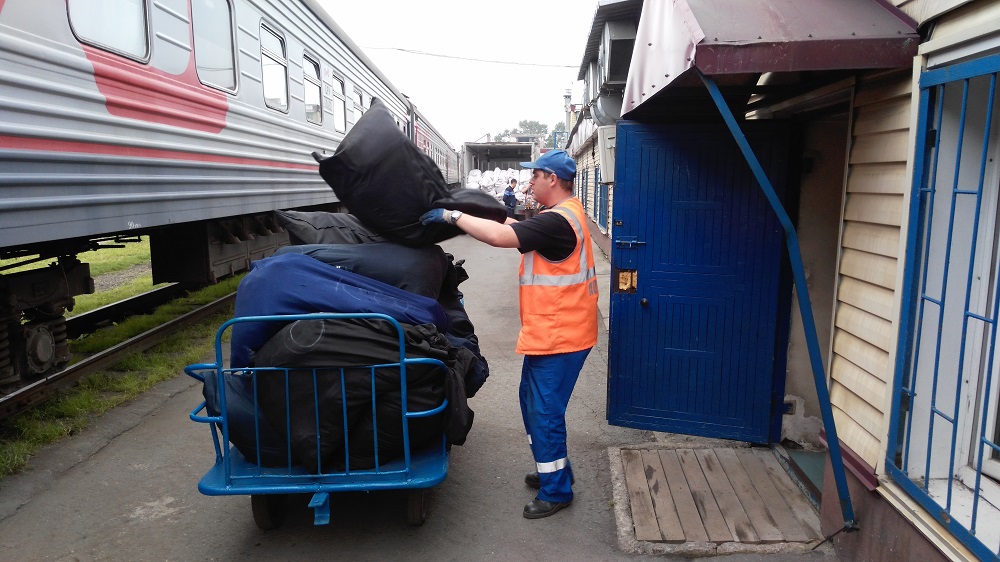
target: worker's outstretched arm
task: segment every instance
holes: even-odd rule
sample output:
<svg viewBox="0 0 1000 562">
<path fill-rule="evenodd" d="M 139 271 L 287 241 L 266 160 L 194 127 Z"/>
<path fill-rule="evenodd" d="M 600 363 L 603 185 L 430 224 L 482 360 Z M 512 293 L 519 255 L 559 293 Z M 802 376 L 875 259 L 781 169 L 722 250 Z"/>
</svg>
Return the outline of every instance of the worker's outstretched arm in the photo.
<svg viewBox="0 0 1000 562">
<path fill-rule="evenodd" d="M 495 247 L 508 248 L 517 248 L 520 244 L 515 232 L 509 225 L 515 221 L 509 217 L 503 224 L 494 221 L 473 216 L 463 213 L 454 224 L 474 238 Z M 453 211 L 442 209 L 433 209 L 422 215 L 420 219 L 423 224 L 442 223 L 450 223 L 449 218 Z"/>
</svg>

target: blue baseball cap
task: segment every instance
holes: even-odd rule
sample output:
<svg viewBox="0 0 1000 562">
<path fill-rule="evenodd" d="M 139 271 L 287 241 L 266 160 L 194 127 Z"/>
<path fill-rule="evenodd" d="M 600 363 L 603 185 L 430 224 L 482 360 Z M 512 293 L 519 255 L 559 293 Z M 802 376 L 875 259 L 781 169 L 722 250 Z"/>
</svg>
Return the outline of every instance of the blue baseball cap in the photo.
<svg viewBox="0 0 1000 562">
<path fill-rule="evenodd" d="M 558 177 L 568 181 L 572 181 L 576 174 L 576 162 L 563 150 L 552 150 L 542 155 L 539 159 L 534 162 L 521 162 L 520 164 L 523 168 L 534 169 L 540 169 L 549 173 L 553 173 Z"/>
</svg>

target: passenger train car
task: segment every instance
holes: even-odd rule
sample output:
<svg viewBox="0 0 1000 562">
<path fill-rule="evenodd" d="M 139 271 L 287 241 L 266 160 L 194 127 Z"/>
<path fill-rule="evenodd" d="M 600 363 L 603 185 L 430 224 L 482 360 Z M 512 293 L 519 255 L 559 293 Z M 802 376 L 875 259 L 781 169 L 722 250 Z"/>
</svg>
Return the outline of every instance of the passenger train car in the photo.
<svg viewBox="0 0 1000 562">
<path fill-rule="evenodd" d="M 337 209 L 337 199 L 318 174 L 312 151 L 332 153 L 375 96 L 385 102 L 403 132 L 438 163 L 448 183 L 459 184 L 458 154 L 374 65 L 315 0 L 0 0 L 0 257 L 34 259 L 53 264 L 26 272 L 0 272 L 0 379 L 40 375 L 68 358 L 63 315 L 73 296 L 93 291 L 88 265 L 79 263 L 76 254 L 124 236 L 150 235 L 154 281 L 208 282 L 246 268 L 251 260 L 267 255 L 288 240 L 270 213 L 276 209 Z"/>
</svg>

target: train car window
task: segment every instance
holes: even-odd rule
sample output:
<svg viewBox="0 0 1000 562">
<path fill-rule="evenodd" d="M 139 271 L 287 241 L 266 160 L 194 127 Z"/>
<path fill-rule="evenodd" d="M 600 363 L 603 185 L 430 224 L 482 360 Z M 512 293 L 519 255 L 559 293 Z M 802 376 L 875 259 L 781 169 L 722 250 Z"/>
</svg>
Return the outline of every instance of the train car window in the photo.
<svg viewBox="0 0 1000 562">
<path fill-rule="evenodd" d="M 306 119 L 310 122 L 316 124 L 322 124 L 323 116 L 322 105 L 320 64 L 305 54 L 303 58 L 304 95 Z"/>
<path fill-rule="evenodd" d="M 334 99 L 333 103 L 334 125 L 337 131 L 345 132 L 347 128 L 346 121 L 346 106 L 345 85 L 343 80 L 333 76 L 331 80 L 332 86 L 332 91 Z"/>
<path fill-rule="evenodd" d="M 362 114 L 364 112 L 363 99 L 363 93 L 359 90 L 354 90 L 352 99 L 355 106 Z"/>
<path fill-rule="evenodd" d="M 78 38 L 83 42 L 142 61 L 146 60 L 149 54 L 146 9 L 145 0 L 68 0 L 68 11 L 71 27 Z"/>
<path fill-rule="evenodd" d="M 263 24 L 260 35 L 261 42 L 263 91 L 266 105 L 273 109 L 288 112 L 287 61 L 285 53 L 285 44 L 283 38 Z"/>
<path fill-rule="evenodd" d="M 232 7 L 229 0 L 192 0 L 193 25 L 195 49 L 194 53 L 198 77 L 203 83 L 232 92 L 236 90 L 236 78 Z"/>
</svg>

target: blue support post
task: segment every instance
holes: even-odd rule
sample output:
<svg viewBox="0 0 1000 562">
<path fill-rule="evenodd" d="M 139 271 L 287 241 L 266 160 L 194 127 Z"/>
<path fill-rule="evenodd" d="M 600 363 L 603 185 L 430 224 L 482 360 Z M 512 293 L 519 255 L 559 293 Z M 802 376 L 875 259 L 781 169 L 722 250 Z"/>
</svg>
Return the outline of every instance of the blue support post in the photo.
<svg viewBox="0 0 1000 562">
<path fill-rule="evenodd" d="M 559 143 L 560 137 L 564 139 L 570 134 L 566 131 L 553 131 L 553 149 L 559 149 Z"/>
<path fill-rule="evenodd" d="M 316 526 L 329 524 L 330 520 L 330 494 L 327 492 L 317 492 L 312 497 L 308 506 L 314 509 L 314 525 Z"/>
<path fill-rule="evenodd" d="M 824 424 L 830 456 L 844 520 L 844 530 L 858 529 L 848 487 L 842 455 L 836 429 L 811 305 L 797 235 L 792 223 L 767 176 L 744 135 L 715 82 L 696 68 L 699 76 L 703 81 L 771 206 L 777 215 L 784 230 L 792 271 L 818 398 Z"/>
</svg>

